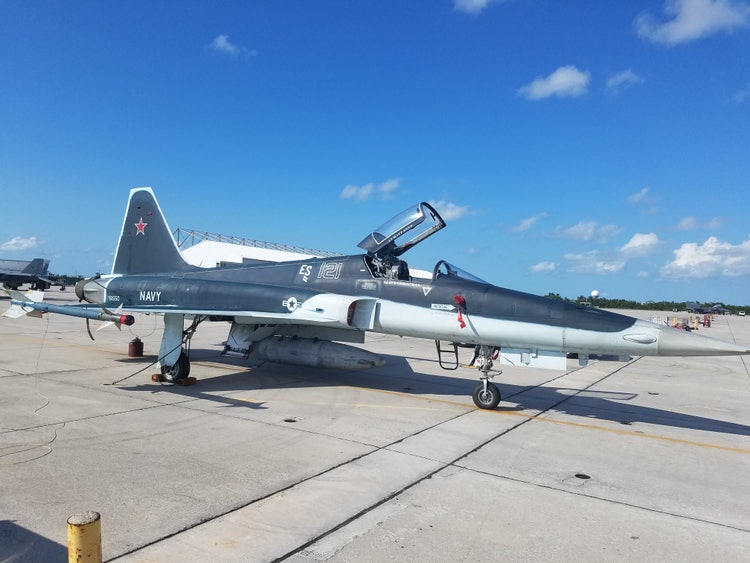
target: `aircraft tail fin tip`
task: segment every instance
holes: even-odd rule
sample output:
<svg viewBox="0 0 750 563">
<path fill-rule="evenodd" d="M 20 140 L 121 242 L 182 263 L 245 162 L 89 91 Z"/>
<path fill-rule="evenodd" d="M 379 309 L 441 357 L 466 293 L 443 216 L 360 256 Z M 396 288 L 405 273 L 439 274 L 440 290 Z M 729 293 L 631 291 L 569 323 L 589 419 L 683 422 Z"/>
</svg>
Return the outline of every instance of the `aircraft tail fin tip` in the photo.
<svg viewBox="0 0 750 563">
<path fill-rule="evenodd" d="M 190 267 L 182 257 L 155 196 L 151 188 L 136 188 L 131 190 L 112 270 L 112 274 L 140 274 L 182 271 Z"/>
</svg>

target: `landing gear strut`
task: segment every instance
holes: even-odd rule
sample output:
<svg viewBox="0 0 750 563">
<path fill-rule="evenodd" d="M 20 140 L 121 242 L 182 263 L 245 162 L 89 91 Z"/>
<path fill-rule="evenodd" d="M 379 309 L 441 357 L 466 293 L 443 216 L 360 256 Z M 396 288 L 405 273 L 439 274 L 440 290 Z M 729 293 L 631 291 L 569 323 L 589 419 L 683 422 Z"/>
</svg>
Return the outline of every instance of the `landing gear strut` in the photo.
<svg viewBox="0 0 750 563">
<path fill-rule="evenodd" d="M 190 371 L 190 363 L 189 356 L 191 339 L 200 323 L 205 318 L 201 317 L 196 317 L 188 328 L 182 331 L 182 337 L 179 345 L 182 349 L 176 362 L 172 365 L 161 365 L 161 372 L 162 378 L 169 383 L 176 383 L 180 380 L 188 379 Z"/>
<path fill-rule="evenodd" d="M 483 345 L 475 347 L 475 354 L 471 364 L 481 371 L 480 382 L 473 391 L 472 396 L 474 402 L 476 406 L 482 409 L 495 409 L 501 400 L 500 390 L 495 384 L 491 382 L 494 376 L 502 373 L 499 369 L 492 373 L 490 372 L 493 365 L 493 359 L 497 358 L 499 352 L 499 348 Z"/>
</svg>

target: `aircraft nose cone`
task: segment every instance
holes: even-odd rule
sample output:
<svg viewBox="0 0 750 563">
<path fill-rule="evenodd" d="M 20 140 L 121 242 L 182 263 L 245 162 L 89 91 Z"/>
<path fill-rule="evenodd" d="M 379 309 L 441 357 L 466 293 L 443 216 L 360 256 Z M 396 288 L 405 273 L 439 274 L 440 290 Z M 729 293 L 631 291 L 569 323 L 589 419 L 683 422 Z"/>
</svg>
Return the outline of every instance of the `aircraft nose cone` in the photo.
<svg viewBox="0 0 750 563">
<path fill-rule="evenodd" d="M 669 327 L 663 327 L 658 337 L 658 347 L 659 355 L 668 356 L 709 356 L 750 354 L 750 347 L 733 344 L 716 339 Z"/>
</svg>

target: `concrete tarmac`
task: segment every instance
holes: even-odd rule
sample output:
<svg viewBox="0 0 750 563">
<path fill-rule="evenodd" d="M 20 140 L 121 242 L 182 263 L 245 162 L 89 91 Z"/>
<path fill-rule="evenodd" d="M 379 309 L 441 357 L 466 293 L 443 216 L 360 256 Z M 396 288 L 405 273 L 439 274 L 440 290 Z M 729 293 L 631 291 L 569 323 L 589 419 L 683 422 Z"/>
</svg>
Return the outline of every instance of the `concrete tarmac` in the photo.
<svg viewBox="0 0 750 563">
<path fill-rule="evenodd" d="M 504 398 L 495 412 L 475 409 L 470 394 L 477 381 L 476 369 L 440 370 L 433 342 L 369 334 L 365 347 L 388 358 L 385 366 L 367 371 L 342 372 L 272 364 L 256 366 L 218 356 L 229 329 L 226 323 L 203 323 L 192 340 L 192 386 L 175 386 L 151 382 L 162 329 L 160 317 L 138 315 L 135 326 L 118 331 L 111 326 L 87 337 L 85 320 L 46 314 L 44 318 L 0 319 L 0 562 L 66 560 L 66 519 L 73 514 L 91 510 L 101 513 L 104 559 L 121 562 L 245 561 L 334 562 L 363 561 L 750 561 L 750 357 L 698 358 L 636 358 L 627 363 L 595 359 L 583 368 L 571 359 L 565 372 L 507 366 L 497 380 Z M 750 318 L 720 317 L 699 333 L 731 342 L 750 343 Z M 128 357 L 128 343 L 138 335 L 146 346 L 143 358 Z M 46 301 L 65 304 L 76 299 L 68 292 L 47 291 Z M 649 319 L 652 313 L 632 311 L 633 315 Z"/>
</svg>

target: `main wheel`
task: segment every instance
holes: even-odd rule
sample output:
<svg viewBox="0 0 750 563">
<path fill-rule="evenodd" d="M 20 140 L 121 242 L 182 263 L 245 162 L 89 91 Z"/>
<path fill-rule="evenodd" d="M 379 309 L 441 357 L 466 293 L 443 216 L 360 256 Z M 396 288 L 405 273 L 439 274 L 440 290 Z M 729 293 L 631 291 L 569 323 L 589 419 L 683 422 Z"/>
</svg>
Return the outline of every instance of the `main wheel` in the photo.
<svg viewBox="0 0 750 563">
<path fill-rule="evenodd" d="M 484 383 L 479 383 L 473 391 L 472 396 L 474 402 L 476 406 L 482 409 L 495 409 L 498 405 L 501 399 L 501 395 L 498 387 L 492 383 L 487 384 L 486 391 L 484 388 Z"/>
<path fill-rule="evenodd" d="M 190 364 L 188 356 L 182 350 L 176 363 L 171 366 L 161 366 L 161 372 L 163 379 L 171 383 L 176 383 L 178 380 L 187 378 L 190 372 Z"/>
</svg>

